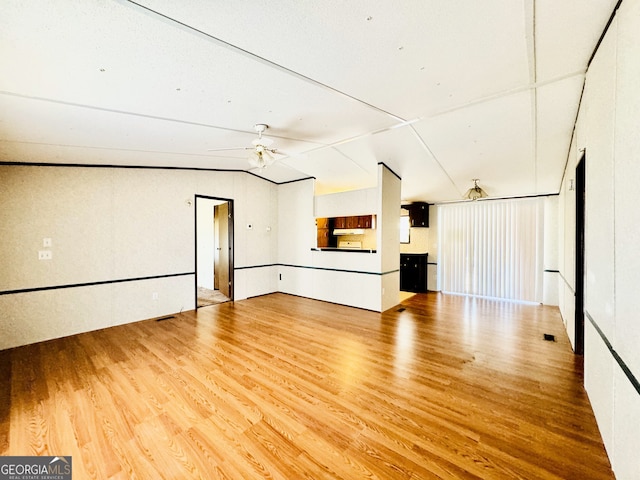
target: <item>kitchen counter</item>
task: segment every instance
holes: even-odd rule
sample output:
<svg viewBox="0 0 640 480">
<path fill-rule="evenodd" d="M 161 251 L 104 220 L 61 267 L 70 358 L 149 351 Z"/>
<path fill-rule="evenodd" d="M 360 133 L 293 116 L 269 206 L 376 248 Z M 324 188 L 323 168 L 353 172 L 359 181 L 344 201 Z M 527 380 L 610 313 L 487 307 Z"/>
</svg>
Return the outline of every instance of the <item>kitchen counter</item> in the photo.
<svg viewBox="0 0 640 480">
<path fill-rule="evenodd" d="M 311 248 L 312 251 L 329 252 L 344 252 L 365 253 L 376 253 L 378 250 L 364 249 L 353 249 L 333 247 L 322 247 L 320 248 Z"/>
</svg>

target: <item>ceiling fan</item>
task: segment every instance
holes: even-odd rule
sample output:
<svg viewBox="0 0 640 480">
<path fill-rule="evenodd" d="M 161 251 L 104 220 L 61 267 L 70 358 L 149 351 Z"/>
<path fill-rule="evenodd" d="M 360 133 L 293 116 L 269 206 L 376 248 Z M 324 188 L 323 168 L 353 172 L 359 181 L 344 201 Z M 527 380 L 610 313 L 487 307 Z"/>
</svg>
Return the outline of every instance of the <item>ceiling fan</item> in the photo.
<svg viewBox="0 0 640 480">
<path fill-rule="evenodd" d="M 249 164 L 260 169 L 263 169 L 273 164 L 276 160 L 275 154 L 285 154 L 274 148 L 270 148 L 273 143 L 272 139 L 261 136 L 268 129 L 268 125 L 264 124 L 257 124 L 253 126 L 259 136 L 251 142 L 254 146 L 250 147 L 242 147 L 215 149 L 211 149 L 207 151 L 251 150 L 248 157 Z"/>
</svg>

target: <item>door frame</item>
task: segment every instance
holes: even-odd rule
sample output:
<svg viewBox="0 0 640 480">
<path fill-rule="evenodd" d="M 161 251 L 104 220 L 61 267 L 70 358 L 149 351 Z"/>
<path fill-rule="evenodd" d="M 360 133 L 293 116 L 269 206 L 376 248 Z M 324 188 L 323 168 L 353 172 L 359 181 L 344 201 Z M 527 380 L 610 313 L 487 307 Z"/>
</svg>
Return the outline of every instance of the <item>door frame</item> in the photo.
<svg viewBox="0 0 640 480">
<path fill-rule="evenodd" d="M 578 355 L 584 355 L 584 337 L 585 333 L 584 320 L 584 296 L 585 254 L 585 214 L 586 192 L 586 155 L 584 152 L 576 167 L 576 176 L 575 191 L 576 197 L 575 208 L 576 220 L 575 243 L 575 317 L 574 321 L 575 339 L 575 344 L 574 353 Z"/>
<path fill-rule="evenodd" d="M 198 289 L 198 199 L 214 200 L 223 203 L 227 203 L 229 207 L 228 222 L 229 267 L 229 297 L 232 302 L 234 298 L 234 212 L 234 200 L 232 199 L 195 194 L 194 209 L 194 267 L 195 274 L 194 277 L 194 290 L 195 306 L 196 310 L 199 308 L 197 299 Z"/>
</svg>

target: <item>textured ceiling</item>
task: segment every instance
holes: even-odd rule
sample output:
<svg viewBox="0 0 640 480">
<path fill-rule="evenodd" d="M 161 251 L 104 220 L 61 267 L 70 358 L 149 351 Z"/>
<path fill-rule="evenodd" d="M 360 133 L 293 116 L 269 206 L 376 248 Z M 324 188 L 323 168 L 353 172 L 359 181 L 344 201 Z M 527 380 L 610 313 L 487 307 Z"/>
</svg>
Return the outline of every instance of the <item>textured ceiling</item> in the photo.
<svg viewBox="0 0 640 480">
<path fill-rule="evenodd" d="M 459 199 L 476 177 L 489 194 L 496 197 L 558 193 L 589 59 L 617 2 L 613 0 L 499 0 L 315 1 L 283 0 L 262 1 L 158 0 L 4 0 L 0 22 L 0 162 L 17 162 L 159 166 L 249 170 L 246 150 L 208 151 L 214 149 L 251 146 L 256 122 L 270 125 L 266 134 L 283 153 L 273 167 L 250 171 L 277 183 L 315 176 L 317 194 L 374 186 L 378 163 L 384 162 L 402 178 L 402 200 L 438 202 Z"/>
</svg>

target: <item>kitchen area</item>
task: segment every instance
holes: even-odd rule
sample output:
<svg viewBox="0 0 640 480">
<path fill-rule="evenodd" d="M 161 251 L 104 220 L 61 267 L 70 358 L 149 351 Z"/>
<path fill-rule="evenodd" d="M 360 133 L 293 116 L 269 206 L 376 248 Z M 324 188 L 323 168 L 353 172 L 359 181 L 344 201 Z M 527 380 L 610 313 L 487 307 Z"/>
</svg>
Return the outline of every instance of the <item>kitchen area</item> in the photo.
<svg viewBox="0 0 640 480">
<path fill-rule="evenodd" d="M 400 217 L 400 292 L 424 293 L 429 290 L 428 272 L 430 239 L 429 218 L 430 205 L 424 202 L 415 202 L 402 205 Z"/>
<path fill-rule="evenodd" d="M 325 251 L 339 250 L 342 251 L 351 251 L 369 253 L 375 253 L 377 240 L 376 235 L 376 215 L 370 214 L 368 215 L 316 218 L 317 236 L 317 249 Z"/>
<path fill-rule="evenodd" d="M 429 288 L 429 257 L 428 253 L 429 245 L 429 204 L 421 201 L 402 205 L 399 218 L 400 238 L 400 292 L 425 293 Z M 376 214 L 335 217 L 324 217 L 316 218 L 317 244 L 315 251 L 326 251 L 366 253 L 375 253 L 377 240 L 376 229 Z M 432 280 L 435 273 L 436 264 L 432 264 Z"/>
<path fill-rule="evenodd" d="M 313 179 L 279 186 L 279 238 L 278 245 L 277 288 L 281 292 L 379 312 L 393 308 L 403 300 L 400 290 L 401 254 L 428 253 L 426 281 L 415 287 L 403 280 L 402 287 L 416 290 L 436 287 L 436 265 L 431 263 L 436 246 L 434 220 L 435 206 L 426 204 L 402 210 L 404 204 L 416 204 L 401 199 L 401 178 L 381 162 L 377 169 L 377 186 L 334 192 L 321 192 Z M 401 215 L 413 215 L 413 226 L 408 219 L 408 238 L 400 240 Z M 426 211 L 430 213 L 427 226 Z"/>
</svg>

